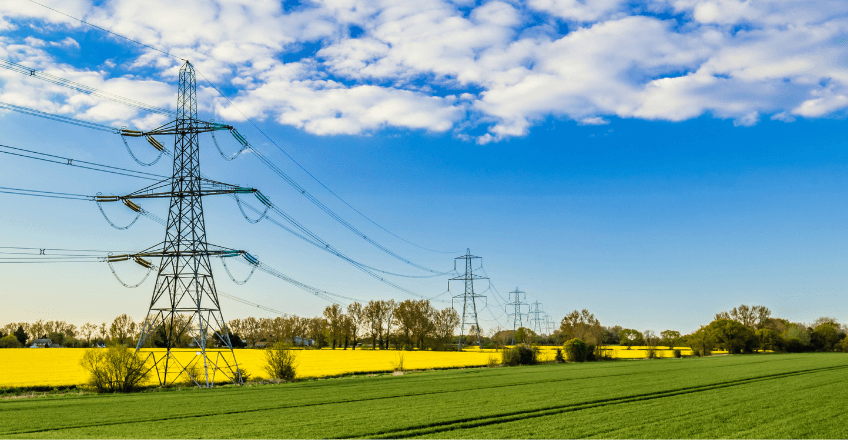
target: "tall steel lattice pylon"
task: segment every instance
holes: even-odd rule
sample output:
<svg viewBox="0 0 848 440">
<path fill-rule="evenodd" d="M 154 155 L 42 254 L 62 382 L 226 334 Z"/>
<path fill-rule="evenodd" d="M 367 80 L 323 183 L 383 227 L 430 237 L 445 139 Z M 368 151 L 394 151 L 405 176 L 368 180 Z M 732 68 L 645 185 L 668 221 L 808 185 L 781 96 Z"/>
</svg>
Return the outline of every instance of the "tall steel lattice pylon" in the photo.
<svg viewBox="0 0 848 440">
<path fill-rule="evenodd" d="M 541 335 L 543 331 L 544 320 L 543 317 L 544 313 L 540 304 L 537 299 L 534 303 L 530 304 L 529 314 L 529 321 L 530 329 L 536 333 L 537 335 Z"/>
<path fill-rule="evenodd" d="M 513 292 L 509 292 L 510 297 L 512 298 L 512 302 L 505 304 L 505 310 L 508 316 L 513 316 L 513 326 L 512 343 L 515 344 L 515 332 L 521 327 L 523 327 L 523 319 L 522 306 L 526 306 L 529 304 L 522 302 L 521 297 L 523 295 L 526 301 L 526 293 L 519 290 L 517 286 Z M 510 313 L 508 306 L 513 306 L 513 313 Z"/>
<path fill-rule="evenodd" d="M 177 118 L 165 125 L 149 132 L 124 131 L 130 136 L 170 135 L 175 134 L 172 177 L 126 196 L 114 197 L 130 204 L 132 199 L 161 197 L 171 199 L 164 242 L 137 254 L 109 257 L 113 261 L 132 258 L 141 264 L 152 265 L 144 257 L 161 257 L 157 278 L 147 316 L 143 323 L 136 351 L 140 350 L 150 338 L 155 346 L 166 350 L 149 352 L 147 359 L 162 385 L 173 384 L 181 375 L 201 387 L 210 387 L 217 381 L 241 383 L 242 379 L 224 319 L 222 315 L 210 264 L 210 256 L 231 257 L 245 252 L 210 245 L 207 241 L 201 197 L 207 195 L 256 192 L 255 190 L 215 182 L 201 177 L 199 166 L 199 133 L 228 129 L 233 127 L 197 120 L 196 80 L 193 66 L 187 61 L 180 70 Z"/>
<path fill-rule="evenodd" d="M 454 270 L 456 270 L 456 262 L 461 259 L 465 259 L 465 274 L 449 279 L 448 284 L 448 290 L 450 287 L 450 281 L 464 281 L 464 293 L 452 297 L 456 299 L 462 298 L 463 308 L 461 319 L 460 335 L 458 345 L 458 350 L 462 350 L 462 343 L 465 333 L 466 326 L 474 326 L 477 336 L 477 343 L 478 347 L 482 348 L 482 339 L 481 335 L 482 331 L 479 325 L 477 313 L 477 298 L 484 298 L 486 296 L 474 293 L 473 281 L 489 278 L 473 274 L 472 260 L 482 258 L 470 255 L 470 249 L 467 249 L 466 255 L 455 258 L 455 266 Z"/>
</svg>

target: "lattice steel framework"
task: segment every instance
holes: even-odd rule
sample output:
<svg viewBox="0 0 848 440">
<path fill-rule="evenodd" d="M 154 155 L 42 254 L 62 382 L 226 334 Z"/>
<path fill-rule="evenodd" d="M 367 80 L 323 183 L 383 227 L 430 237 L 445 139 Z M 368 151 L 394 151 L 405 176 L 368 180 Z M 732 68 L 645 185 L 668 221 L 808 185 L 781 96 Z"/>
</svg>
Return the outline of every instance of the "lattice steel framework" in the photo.
<svg viewBox="0 0 848 440">
<path fill-rule="evenodd" d="M 473 274 L 473 270 L 472 263 L 474 259 L 481 259 L 481 257 L 471 255 L 468 248 L 466 255 L 455 258 L 455 265 L 454 270 L 456 270 L 457 261 L 461 259 L 465 259 L 465 274 L 449 279 L 448 284 L 448 289 L 450 289 L 450 281 L 464 281 L 464 293 L 453 296 L 454 300 L 462 299 L 463 309 L 461 316 L 461 320 L 460 335 L 458 345 L 458 350 L 461 350 L 466 326 L 473 326 L 476 330 L 478 347 L 482 347 L 482 342 L 481 337 L 482 331 L 479 325 L 477 313 L 477 298 L 485 298 L 485 296 L 474 292 L 473 280 L 489 279 L 485 277 Z"/>
<path fill-rule="evenodd" d="M 521 295 L 523 295 L 526 301 L 526 293 L 519 290 L 517 286 L 514 291 L 509 293 L 512 302 L 505 304 L 505 310 L 508 316 L 512 316 L 514 325 L 513 326 L 512 343 L 515 344 L 515 332 L 521 327 L 523 327 L 523 319 L 522 306 L 527 306 L 528 304 L 521 301 Z M 513 306 L 513 313 L 510 313 L 508 306 Z"/>
<path fill-rule="evenodd" d="M 177 118 L 164 126 L 145 134 L 175 134 L 173 175 L 169 180 L 122 198 L 170 197 L 170 204 L 165 239 L 160 250 L 134 255 L 161 257 L 157 278 L 149 308 L 136 349 L 138 351 L 152 336 L 166 351 L 150 351 L 149 356 L 161 385 L 171 384 L 182 375 L 202 387 L 210 387 L 217 381 L 243 382 L 221 310 L 210 263 L 210 255 L 231 256 L 235 251 L 211 250 L 207 241 L 201 197 L 205 195 L 253 191 L 206 180 L 201 177 L 198 135 L 203 132 L 232 128 L 197 120 L 196 73 L 187 61 L 180 70 Z M 176 350 L 179 340 L 191 339 L 190 352 Z M 151 188 L 167 189 L 169 183 L 170 191 L 152 194 Z M 213 344 L 218 346 L 218 350 L 209 350 Z M 215 189 L 207 189 L 210 182 Z"/>
<path fill-rule="evenodd" d="M 537 299 L 534 303 L 530 304 L 529 312 L 528 314 L 530 329 L 536 333 L 537 335 L 541 335 L 543 331 L 544 319 L 544 313 L 540 304 Z"/>
</svg>

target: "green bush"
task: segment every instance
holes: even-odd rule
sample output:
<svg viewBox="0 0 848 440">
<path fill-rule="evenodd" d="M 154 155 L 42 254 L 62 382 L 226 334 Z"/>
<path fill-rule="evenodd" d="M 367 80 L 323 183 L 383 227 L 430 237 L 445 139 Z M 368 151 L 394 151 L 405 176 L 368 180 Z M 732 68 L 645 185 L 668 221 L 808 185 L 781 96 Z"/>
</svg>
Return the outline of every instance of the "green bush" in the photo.
<svg viewBox="0 0 848 440">
<path fill-rule="evenodd" d="M 503 365 L 511 366 L 522 365 L 535 365 L 538 361 L 538 348 L 522 343 L 523 344 L 518 344 L 510 348 L 504 348 L 502 351 L 502 359 L 501 361 Z"/>
<path fill-rule="evenodd" d="M 655 359 L 659 358 L 658 351 L 655 347 L 648 347 L 646 350 L 646 358 L 649 359 Z"/>
<path fill-rule="evenodd" d="M 22 348 L 23 346 L 13 334 L 10 334 L 0 338 L 0 348 Z"/>
<path fill-rule="evenodd" d="M 596 361 L 596 350 L 597 346 L 593 344 L 587 344 L 587 348 L 586 361 Z"/>
<path fill-rule="evenodd" d="M 847 338 L 842 341 L 842 351 L 846 353 L 848 353 L 848 338 Z"/>
<path fill-rule="evenodd" d="M 674 348 L 673 353 L 674 358 L 680 358 L 682 357 L 681 350 L 677 349 L 675 349 Z"/>
<path fill-rule="evenodd" d="M 150 370 L 145 361 L 135 351 L 122 346 L 115 346 L 105 349 L 87 349 L 80 363 L 90 374 L 89 385 L 99 392 L 131 392 L 149 377 Z"/>
<path fill-rule="evenodd" d="M 265 370 L 271 378 L 287 381 L 291 381 L 295 379 L 297 366 L 296 361 L 296 356 L 295 352 L 282 342 L 277 342 L 271 346 L 265 349 L 265 359 L 266 361 Z"/>
<path fill-rule="evenodd" d="M 576 338 L 574 338 L 565 342 L 563 347 L 567 360 L 571 362 L 584 362 L 587 360 L 588 352 L 588 347 L 586 343 Z"/>
</svg>

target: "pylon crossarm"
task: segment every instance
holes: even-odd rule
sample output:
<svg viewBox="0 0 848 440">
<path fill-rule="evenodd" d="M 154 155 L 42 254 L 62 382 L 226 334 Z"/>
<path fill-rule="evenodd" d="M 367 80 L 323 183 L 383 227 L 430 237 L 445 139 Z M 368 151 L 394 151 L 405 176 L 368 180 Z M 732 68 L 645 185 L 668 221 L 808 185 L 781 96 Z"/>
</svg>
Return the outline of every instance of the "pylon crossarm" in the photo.
<svg viewBox="0 0 848 440">
<path fill-rule="evenodd" d="M 171 121 L 166 124 L 149 131 L 130 130 L 125 128 L 121 129 L 120 134 L 129 137 L 147 137 L 155 135 L 170 135 L 196 133 L 200 133 L 235 129 L 231 126 L 207 121 L 194 120 L 191 124 L 181 125 L 178 129 L 176 121 Z"/>
</svg>

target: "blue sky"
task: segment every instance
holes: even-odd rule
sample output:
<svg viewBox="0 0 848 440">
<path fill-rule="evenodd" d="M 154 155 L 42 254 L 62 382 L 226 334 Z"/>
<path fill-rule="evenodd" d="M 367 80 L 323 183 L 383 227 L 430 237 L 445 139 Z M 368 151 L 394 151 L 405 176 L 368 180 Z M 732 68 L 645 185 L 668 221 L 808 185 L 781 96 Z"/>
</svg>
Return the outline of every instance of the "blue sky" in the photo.
<svg viewBox="0 0 848 440">
<path fill-rule="evenodd" d="M 659 332 L 668 328 L 689 332 L 710 321 L 715 313 L 744 303 L 766 305 L 778 316 L 805 323 L 826 315 L 845 321 L 845 188 L 844 120 L 848 99 L 848 72 L 845 68 L 848 6 L 840 2 L 761 2 L 676 0 L 644 2 L 549 0 L 518 2 L 385 2 L 323 1 L 281 6 L 274 2 L 157 2 L 143 9 L 128 1 L 44 3 L 186 59 L 236 103 L 237 111 L 200 80 L 201 117 L 223 119 L 239 128 L 256 148 L 366 235 L 414 262 L 438 270 L 448 270 L 466 247 L 479 257 L 501 295 L 519 286 L 557 321 L 570 310 L 589 308 L 603 323 Z M 164 108 L 174 108 L 179 60 L 105 34 L 35 4 L 0 5 L 0 58 Z M 4 296 L 12 299 L 0 311 L 0 322 L 56 318 L 76 323 L 108 321 L 120 313 L 143 317 L 153 280 L 132 291 L 119 286 L 104 263 L 69 265 L 0 265 Z M 249 251 L 302 283 L 361 299 L 414 298 L 377 281 L 265 221 L 248 225 L 231 199 L 204 199 L 209 242 Z M 162 226 L 142 219 L 128 231 L 112 230 L 92 203 L 2 195 L 3 246 L 139 250 L 162 240 Z M 201 139 L 203 172 L 218 180 L 259 188 L 295 218 L 348 255 L 373 267 L 410 274 L 426 274 L 386 256 L 329 218 L 247 153 L 231 162 L 222 161 L 208 136 Z M 5 111 L 0 116 L 0 144 L 139 170 L 117 136 Z M 166 119 L 4 70 L 0 72 L 0 101 L 118 127 L 153 128 Z M 79 193 L 128 193 L 145 182 L 10 157 L 0 160 L 1 186 Z M 233 285 L 216 261 L 216 278 L 221 291 L 305 317 L 319 314 L 327 302 L 260 272 L 244 286 Z M 424 251 L 386 234 L 333 197 L 243 120 L 243 112 L 318 179 L 367 216 L 403 238 L 447 254 Z M 446 291 L 447 276 L 393 281 L 428 298 Z M 506 325 L 496 293 L 490 290 L 483 328 Z M 225 318 L 272 315 L 224 299 Z M 121 205 L 105 207 L 118 223 L 132 219 Z M 141 279 L 140 268 L 115 266 L 127 280 Z M 155 157 L 145 142 L 132 143 L 139 157 Z M 163 218 L 168 207 L 158 201 L 143 206 Z M 224 150 L 237 151 L 235 140 L 219 135 Z M 163 161 L 149 171 L 167 175 L 171 166 Z M 247 266 L 230 265 L 235 272 L 247 275 Z"/>
</svg>

